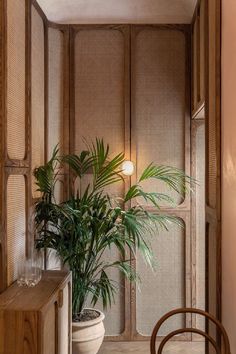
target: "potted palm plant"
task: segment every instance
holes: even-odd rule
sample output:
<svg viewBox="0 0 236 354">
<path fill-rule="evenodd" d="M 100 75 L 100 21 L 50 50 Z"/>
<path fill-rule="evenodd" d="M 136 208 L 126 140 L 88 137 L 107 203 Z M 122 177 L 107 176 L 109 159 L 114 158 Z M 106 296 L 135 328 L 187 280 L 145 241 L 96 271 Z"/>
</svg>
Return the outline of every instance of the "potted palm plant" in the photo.
<svg viewBox="0 0 236 354">
<path fill-rule="evenodd" d="M 179 219 L 173 216 L 158 213 L 162 202 L 171 204 L 174 202 L 171 197 L 165 194 L 156 192 L 145 192 L 142 187 L 142 181 L 153 178 L 163 182 L 176 192 L 183 196 L 187 186 L 192 182 L 183 172 L 175 168 L 150 164 L 143 172 L 136 184 L 131 186 L 122 200 L 112 198 L 106 190 L 107 186 L 121 182 L 123 178 L 121 165 L 125 160 L 123 152 L 111 158 L 109 151 L 109 145 L 104 144 L 103 140 L 98 139 L 93 143 L 86 145 L 86 149 L 78 155 L 74 154 L 58 157 L 58 148 L 55 148 L 51 160 L 43 166 L 35 169 L 34 174 L 38 188 L 41 193 L 41 199 L 36 203 L 35 212 L 35 218 L 38 235 L 37 248 L 50 248 L 55 250 L 63 262 L 72 272 L 73 284 L 72 293 L 73 327 L 72 325 L 73 354 L 79 353 L 96 354 L 103 340 L 104 334 L 103 313 L 93 308 L 101 298 L 104 308 L 111 305 L 116 291 L 116 285 L 109 275 L 108 269 L 117 268 L 131 281 L 137 281 L 138 277 L 127 256 L 127 248 L 134 257 L 139 251 L 151 267 L 154 259 L 149 239 L 144 236 L 148 230 L 151 235 L 159 227 L 167 229 L 170 223 L 182 224 Z M 55 186 L 59 182 L 58 173 L 62 164 L 68 165 L 73 176 L 71 195 L 68 200 L 58 204 L 55 199 Z M 120 260 L 109 261 L 103 257 L 105 251 L 114 246 L 120 254 Z M 158 210 L 155 214 L 148 212 L 140 203 L 134 202 L 139 198 L 149 202 Z M 88 174 L 90 175 L 90 182 L 84 183 Z M 92 308 L 86 308 L 88 299 L 90 301 Z"/>
</svg>

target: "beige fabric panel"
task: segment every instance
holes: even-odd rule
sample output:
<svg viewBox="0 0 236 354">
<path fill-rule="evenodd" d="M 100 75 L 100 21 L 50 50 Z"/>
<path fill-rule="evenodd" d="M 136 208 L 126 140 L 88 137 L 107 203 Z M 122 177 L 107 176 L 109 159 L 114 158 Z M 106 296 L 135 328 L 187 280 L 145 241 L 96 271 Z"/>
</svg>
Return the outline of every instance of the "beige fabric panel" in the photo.
<svg viewBox="0 0 236 354">
<path fill-rule="evenodd" d="M 7 188 L 7 268 L 8 266 L 7 275 L 7 281 L 9 286 L 17 277 L 18 265 L 25 259 L 26 241 L 26 195 L 25 180 L 24 176 L 16 175 L 12 175 L 8 177 Z"/>
<path fill-rule="evenodd" d="M 26 150 L 25 145 L 25 1 L 19 0 L 8 0 L 7 3 L 7 149 L 9 158 L 14 159 L 24 159 Z"/>
<path fill-rule="evenodd" d="M 185 59 L 185 37 L 182 32 L 173 30 L 143 29 L 136 36 L 134 46 L 134 60 L 132 89 L 133 107 L 133 116 L 135 127 L 137 162 L 136 160 L 138 178 L 148 163 L 162 164 L 176 167 L 184 169 L 185 165 Z M 163 185 L 159 185 L 156 181 L 149 181 L 143 184 L 148 191 L 170 192 Z M 178 203 L 182 202 L 179 197 L 172 193 Z"/>
<path fill-rule="evenodd" d="M 44 28 L 43 21 L 33 6 L 32 7 L 32 51 L 31 55 L 32 65 L 32 84 L 31 82 L 32 109 L 32 168 L 38 167 L 44 163 L 44 95 Z M 32 187 L 32 192 L 34 198 L 38 196 L 34 182 L 34 179 L 32 179 L 33 184 Z"/>
<path fill-rule="evenodd" d="M 125 134 L 124 95 L 125 72 L 124 71 L 124 40 L 123 35 L 119 30 L 92 29 L 90 30 L 81 30 L 76 34 L 75 41 L 75 150 L 77 153 L 86 148 L 83 142 L 83 137 L 90 141 L 96 138 L 104 138 L 105 143 L 109 143 L 112 155 L 125 151 Z M 124 309 L 123 286 L 119 272 L 113 271 L 113 279 L 118 282 L 119 291 L 116 297 L 116 304 L 111 309 L 106 312 L 106 335 L 117 335 L 123 332 L 124 326 Z M 124 187 L 123 183 L 108 189 L 114 197 L 124 195 Z M 116 260 L 118 256 L 117 251 L 113 250 L 107 252 L 106 257 Z M 89 182 L 91 175 L 84 179 L 85 185 Z"/>
<path fill-rule="evenodd" d="M 49 71 L 48 96 L 49 94 L 48 103 L 48 130 L 47 134 L 48 144 L 48 158 L 50 158 L 54 147 L 60 142 L 60 147 L 63 147 L 63 33 L 60 31 L 55 29 L 49 28 L 49 59 Z"/>
<path fill-rule="evenodd" d="M 196 134 L 196 177 L 198 184 L 196 187 L 196 307 L 205 310 L 205 206 L 205 142 L 205 129 L 204 124 L 198 127 Z M 204 319 L 197 317 L 197 324 L 198 328 L 204 328 Z"/>
<path fill-rule="evenodd" d="M 174 224 L 168 232 L 163 230 L 151 239 L 151 235 L 145 235 L 151 242 L 156 260 L 157 265 L 154 273 L 146 264 L 140 255 L 137 259 L 137 271 L 141 278 L 140 288 L 136 295 L 137 305 L 136 309 L 137 313 L 137 329 L 140 334 L 145 335 L 150 335 L 156 323 L 162 315 L 173 309 L 185 306 L 185 231 Z M 182 327 L 184 323 L 182 316 L 171 319 L 163 326 L 159 334 L 165 334 L 169 331 Z"/>
</svg>

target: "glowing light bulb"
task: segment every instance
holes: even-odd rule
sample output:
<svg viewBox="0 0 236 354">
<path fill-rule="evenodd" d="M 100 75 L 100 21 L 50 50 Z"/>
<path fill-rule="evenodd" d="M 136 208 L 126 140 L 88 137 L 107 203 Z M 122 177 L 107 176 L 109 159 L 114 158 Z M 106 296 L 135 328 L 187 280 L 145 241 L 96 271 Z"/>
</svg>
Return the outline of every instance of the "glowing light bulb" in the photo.
<svg viewBox="0 0 236 354">
<path fill-rule="evenodd" d="M 134 171 L 134 163 L 131 161 L 125 161 L 122 163 L 121 170 L 122 168 L 122 173 L 127 176 L 129 176 L 133 175 Z"/>
</svg>

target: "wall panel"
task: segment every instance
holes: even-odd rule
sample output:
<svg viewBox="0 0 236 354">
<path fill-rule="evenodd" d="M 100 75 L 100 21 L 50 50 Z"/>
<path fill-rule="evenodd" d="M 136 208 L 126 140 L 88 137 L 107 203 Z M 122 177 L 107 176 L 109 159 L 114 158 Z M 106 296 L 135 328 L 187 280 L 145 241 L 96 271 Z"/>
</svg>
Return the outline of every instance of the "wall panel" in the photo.
<svg viewBox="0 0 236 354">
<path fill-rule="evenodd" d="M 89 30 L 78 31 L 75 38 L 75 151 L 80 151 L 84 146 L 82 138 L 90 139 L 95 137 L 102 137 L 110 144 L 112 153 L 124 151 L 125 146 L 124 139 L 124 128 L 125 126 L 124 113 L 124 39 L 122 33 L 117 30 L 101 30 L 91 29 Z"/>
<path fill-rule="evenodd" d="M 45 141 L 44 137 L 45 111 L 45 97 L 44 90 L 45 86 L 44 65 L 44 24 L 42 19 L 34 7 L 32 7 L 32 12 L 31 14 L 32 18 L 31 47 L 31 108 L 31 112 L 32 128 L 31 132 L 32 148 L 32 170 L 36 167 L 41 165 L 44 163 Z M 33 197 L 38 196 L 34 183 L 34 179 L 32 179 L 32 191 Z"/>
<path fill-rule="evenodd" d="M 151 29 L 147 27 L 139 31 L 136 35 L 133 45 L 134 54 L 133 57 L 132 75 L 133 79 L 132 84 L 132 118 L 135 125 L 136 153 L 136 159 L 137 177 L 140 176 L 143 170 L 150 162 L 154 162 L 155 164 L 172 166 L 185 170 L 185 74 L 186 70 L 185 66 L 186 60 L 185 52 L 186 48 L 185 35 L 181 31 Z M 148 191 L 153 191 L 166 192 L 168 189 L 154 180 L 143 183 Z M 178 203 L 182 202 L 181 198 L 172 192 Z"/>
<path fill-rule="evenodd" d="M 220 136 L 221 132 L 221 64 L 220 56 L 221 46 L 221 0 L 213 0 L 211 1 L 206 1 L 206 12 L 207 16 L 206 21 L 206 68 L 207 72 L 206 79 L 206 225 L 208 232 L 206 242 L 206 252 L 207 256 L 206 269 L 206 310 L 220 319 L 221 319 L 221 260 L 221 140 Z M 209 333 L 215 339 L 215 333 L 209 325 Z M 211 347 L 209 353 L 213 352 Z"/>
<path fill-rule="evenodd" d="M 63 149 L 63 106 L 64 102 L 63 98 L 64 68 L 63 64 L 64 52 L 64 38 L 63 34 L 60 30 L 49 28 L 48 33 L 48 74 L 49 72 L 48 81 L 48 111 L 47 136 L 47 154 L 50 159 L 54 147 L 59 143 Z"/>
<path fill-rule="evenodd" d="M 2 291 L 17 278 L 18 267 L 27 253 L 27 219 L 29 203 L 29 195 L 28 191 L 29 185 L 29 169 L 30 163 L 29 148 L 30 144 L 29 137 L 30 130 L 29 101 L 30 92 L 29 85 L 29 54 L 30 31 L 29 1 L 25 0 L 21 1 L 9 1 L 1 1 L 0 11 L 1 21 L 0 32 L 0 36 L 3 41 L 1 46 L 0 69 L 0 85 L 2 90 L 0 119 L 1 131 L 1 193 L 0 222 L 1 236 L 0 253 L 1 263 L 0 287 Z"/>
<path fill-rule="evenodd" d="M 17 277 L 17 271 L 18 267 L 22 261 L 24 261 L 26 254 L 26 192 L 25 177 L 21 175 L 11 175 L 8 177 L 7 188 L 7 282 L 9 286 Z"/>
<path fill-rule="evenodd" d="M 129 159 L 129 142 L 127 142 L 127 133 L 129 136 L 129 123 L 127 132 L 126 128 L 130 117 L 125 113 L 129 109 L 126 105 L 129 98 L 129 92 L 127 82 L 128 78 L 128 72 L 126 68 L 126 56 L 129 55 L 127 50 L 127 39 L 121 26 L 120 28 L 105 26 L 100 28 L 96 27 L 75 27 L 74 30 L 73 64 L 71 65 L 74 69 L 74 75 L 72 74 L 74 81 L 70 136 L 71 142 L 71 151 L 79 152 L 83 149 L 86 149 L 84 138 L 89 142 L 97 137 L 102 139 L 110 145 L 110 150 L 112 155 L 124 151 Z M 122 334 L 125 328 L 124 317 L 125 310 L 124 295 L 123 289 L 124 283 L 120 276 L 119 272 L 115 271 L 111 274 L 119 285 L 119 292 L 116 298 L 116 304 L 107 312 L 106 321 L 107 335 L 113 336 Z M 118 196 L 123 196 L 125 191 L 125 184 L 121 183 L 108 189 L 115 199 Z M 118 255 L 115 250 L 111 251 L 108 250 L 105 257 L 116 260 Z M 86 184 L 89 180 L 90 176 L 84 179 Z"/>
<path fill-rule="evenodd" d="M 185 306 L 185 231 L 180 229 L 178 226 L 170 227 L 170 232 L 164 231 L 152 237 L 146 235 L 147 239 L 151 240 L 156 260 L 155 272 L 151 271 L 149 266 L 146 265 L 140 255 L 137 260 L 137 270 L 141 277 L 141 283 L 136 293 L 137 301 L 136 305 L 137 309 L 137 329 L 139 333 L 145 336 L 150 335 L 158 319 L 170 310 Z M 162 327 L 159 335 L 165 335 L 169 331 L 184 326 L 184 317 L 176 317 Z"/>
<path fill-rule="evenodd" d="M 9 158 L 22 160 L 25 156 L 26 150 L 25 142 L 26 138 L 26 109 L 25 105 L 26 73 L 25 69 L 26 61 L 25 55 L 26 15 L 26 2 L 21 0 L 8 0 L 7 3 L 7 149 Z"/>
<path fill-rule="evenodd" d="M 125 151 L 127 157 L 135 161 L 137 176 L 132 177 L 133 184 L 142 171 L 150 162 L 174 166 L 190 174 L 190 98 L 188 44 L 188 28 L 183 26 L 131 26 L 131 38 L 126 26 L 127 37 L 131 42 L 131 91 L 129 87 L 129 72 L 125 68 L 130 51 L 124 40 L 120 27 L 108 26 L 73 26 L 71 33 L 71 62 L 70 147 L 71 152 L 79 152 L 84 146 L 83 137 L 89 140 L 102 136 L 110 145 L 113 153 Z M 121 298 L 117 299 L 116 307 L 112 307 L 113 321 L 110 321 L 110 311 L 106 317 L 108 333 L 113 338 L 142 339 L 150 335 L 152 325 L 162 312 L 177 306 L 191 305 L 191 252 L 190 229 L 190 196 L 179 197 L 172 193 L 178 203 L 173 212 L 185 221 L 186 226 L 185 231 L 175 228 L 167 235 L 160 231 L 153 243 L 156 255 L 166 270 L 167 277 L 163 277 L 163 273 L 157 269 L 157 275 L 152 277 L 139 258 L 136 265 L 143 281 L 141 294 L 134 285 L 125 284 L 126 301 Z M 162 291 L 169 291 L 169 285 L 174 282 L 178 291 L 177 302 L 174 307 L 172 298 L 166 301 Z M 161 298 L 151 315 L 144 304 L 149 304 L 151 294 Z M 145 186 L 147 190 L 166 192 L 167 191 L 162 185 L 152 182 Z M 126 184 L 110 191 L 113 195 L 122 194 L 130 182 L 128 178 Z M 168 259 L 168 248 L 177 250 L 173 259 Z M 173 260 L 176 273 L 171 281 L 169 276 Z M 126 99 L 131 92 L 131 112 Z M 123 289 L 123 284 L 117 273 L 115 277 Z M 108 256 L 114 258 L 118 256 L 110 251 Z M 153 283 L 157 285 L 157 292 L 153 292 Z M 165 248 L 167 254 L 159 252 Z M 180 318 L 178 323 L 183 323 L 184 319 Z M 185 320 L 190 324 L 190 316 Z M 168 212 L 163 204 L 163 211 Z M 152 323 L 148 319 L 152 315 Z M 90 179 L 89 174 L 85 182 Z"/>
<path fill-rule="evenodd" d="M 196 188 L 196 307 L 205 310 L 205 259 L 206 255 L 205 250 L 205 212 L 204 208 L 205 200 L 205 128 L 203 122 L 197 129 L 196 134 L 196 178 L 199 184 Z M 197 317 L 197 325 L 204 327 L 204 320 Z"/>
<path fill-rule="evenodd" d="M 132 34 L 131 91 L 131 99 L 132 107 L 131 120 L 132 132 L 131 136 L 132 156 L 136 166 L 136 173 L 132 178 L 132 182 L 136 183 L 145 167 L 152 162 L 157 165 L 173 166 L 190 174 L 190 134 L 189 65 L 187 32 L 180 28 L 160 26 L 134 26 Z M 188 195 L 180 196 L 170 191 L 167 187 L 153 179 L 154 180 L 143 183 L 143 187 L 148 191 L 165 193 L 171 196 L 176 202 L 171 212 L 185 220 L 185 232 L 177 227 L 170 226 L 169 233 L 162 230 L 157 231 L 152 240 L 154 254 L 157 260 L 157 265 L 155 274 L 145 267 L 139 255 L 136 261 L 136 266 L 141 276 L 141 291 L 133 285 L 131 290 L 136 293 L 136 298 L 132 304 L 132 313 L 136 313 L 132 318 L 132 330 L 134 338 L 141 338 L 150 336 L 154 324 L 163 314 L 176 307 L 191 306 L 191 249 L 190 226 L 190 200 Z M 160 334 L 161 335 L 177 326 L 184 325 L 186 320 L 182 317 L 174 321 L 170 321 Z M 170 210 L 164 202 L 162 206 L 163 213 L 169 214 Z M 153 213 L 154 209 L 150 204 L 141 202 Z M 190 324 L 191 318 L 187 315 L 186 324 Z M 154 304 L 151 308 L 150 303 Z"/>
</svg>

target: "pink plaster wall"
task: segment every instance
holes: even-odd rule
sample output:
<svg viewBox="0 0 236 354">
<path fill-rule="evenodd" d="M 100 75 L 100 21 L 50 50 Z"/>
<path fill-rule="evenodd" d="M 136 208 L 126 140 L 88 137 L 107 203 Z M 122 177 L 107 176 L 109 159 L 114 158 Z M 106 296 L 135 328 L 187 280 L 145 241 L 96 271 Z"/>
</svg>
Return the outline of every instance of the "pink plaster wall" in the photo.
<svg viewBox="0 0 236 354">
<path fill-rule="evenodd" d="M 222 0 L 222 93 L 222 131 L 223 183 L 223 192 L 222 196 L 223 204 L 222 214 L 223 224 L 223 242 L 222 246 L 223 268 L 223 314 L 223 322 L 229 334 L 232 349 L 231 353 L 236 354 L 236 0 Z"/>
</svg>

